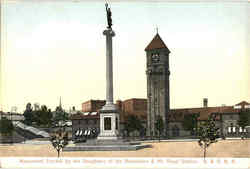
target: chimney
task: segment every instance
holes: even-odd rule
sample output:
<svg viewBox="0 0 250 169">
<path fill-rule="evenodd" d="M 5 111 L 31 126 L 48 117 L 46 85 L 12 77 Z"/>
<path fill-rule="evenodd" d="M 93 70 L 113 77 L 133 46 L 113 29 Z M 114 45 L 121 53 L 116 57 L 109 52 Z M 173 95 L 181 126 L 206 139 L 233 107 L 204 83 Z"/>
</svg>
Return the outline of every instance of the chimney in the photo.
<svg viewBox="0 0 250 169">
<path fill-rule="evenodd" d="M 203 98 L 203 107 L 208 107 L 208 99 L 207 98 Z"/>
</svg>

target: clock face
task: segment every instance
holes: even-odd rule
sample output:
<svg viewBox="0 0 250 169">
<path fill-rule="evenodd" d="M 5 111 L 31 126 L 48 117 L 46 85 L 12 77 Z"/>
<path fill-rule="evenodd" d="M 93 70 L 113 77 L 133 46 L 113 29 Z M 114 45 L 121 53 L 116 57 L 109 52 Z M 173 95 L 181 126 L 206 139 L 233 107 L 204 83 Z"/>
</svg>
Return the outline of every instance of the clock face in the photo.
<svg viewBox="0 0 250 169">
<path fill-rule="evenodd" d="M 156 54 L 152 54 L 152 62 L 154 62 L 155 63 L 160 61 L 160 58 L 158 53 L 154 53 Z"/>
</svg>

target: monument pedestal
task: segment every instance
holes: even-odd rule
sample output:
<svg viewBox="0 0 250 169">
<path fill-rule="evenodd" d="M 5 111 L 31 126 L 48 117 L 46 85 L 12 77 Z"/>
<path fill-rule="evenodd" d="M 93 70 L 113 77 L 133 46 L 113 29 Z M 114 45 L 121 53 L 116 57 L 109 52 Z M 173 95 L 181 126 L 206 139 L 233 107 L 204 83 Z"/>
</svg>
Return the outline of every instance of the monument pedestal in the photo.
<svg viewBox="0 0 250 169">
<path fill-rule="evenodd" d="M 105 105 L 100 111 L 100 133 L 98 137 L 96 138 L 99 140 L 116 140 L 120 139 L 119 134 L 119 128 L 120 130 L 119 123 L 120 123 L 119 116 L 119 112 L 116 108 L 114 104 L 109 104 L 111 105 Z"/>
</svg>

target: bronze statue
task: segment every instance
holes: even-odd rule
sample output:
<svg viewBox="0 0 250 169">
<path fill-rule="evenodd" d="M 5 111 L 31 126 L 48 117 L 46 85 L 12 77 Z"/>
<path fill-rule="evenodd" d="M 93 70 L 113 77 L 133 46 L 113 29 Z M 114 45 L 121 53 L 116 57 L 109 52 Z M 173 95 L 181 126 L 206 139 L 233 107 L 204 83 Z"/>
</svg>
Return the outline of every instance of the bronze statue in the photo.
<svg viewBox="0 0 250 169">
<path fill-rule="evenodd" d="M 108 27 L 106 27 L 112 29 L 111 25 L 112 27 L 112 21 L 111 14 L 112 16 L 111 12 L 110 8 L 109 8 L 107 3 L 105 4 L 106 8 L 107 16 Z"/>
</svg>

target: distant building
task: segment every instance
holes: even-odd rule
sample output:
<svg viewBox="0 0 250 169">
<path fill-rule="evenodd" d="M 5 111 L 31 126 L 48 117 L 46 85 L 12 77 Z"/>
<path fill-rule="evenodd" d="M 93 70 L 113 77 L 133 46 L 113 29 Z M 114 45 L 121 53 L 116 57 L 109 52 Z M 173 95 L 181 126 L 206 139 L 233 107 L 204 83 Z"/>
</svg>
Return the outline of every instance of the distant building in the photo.
<svg viewBox="0 0 250 169">
<path fill-rule="evenodd" d="M 209 115 L 213 114 L 217 114 L 216 121 L 216 126 L 220 128 L 220 131 L 222 135 L 227 136 L 235 136 L 240 134 L 240 132 L 244 132 L 244 129 L 241 129 L 238 124 L 239 117 L 239 113 L 247 109 L 250 109 L 250 103 L 244 101 L 239 103 L 234 106 L 228 106 L 208 107 L 207 102 L 208 102 L 207 98 L 204 102 L 203 107 L 197 108 L 192 108 L 172 109 L 170 110 L 169 119 L 169 125 L 170 135 L 173 136 L 186 136 L 190 135 L 190 131 L 185 131 L 182 126 L 182 123 L 184 119 L 184 115 L 187 114 L 192 114 L 197 113 L 201 114 L 197 121 L 203 121 L 208 119 Z M 177 130 L 180 132 L 176 133 L 176 131 Z M 250 113 L 249 116 L 250 118 Z"/>
<path fill-rule="evenodd" d="M 23 121 L 24 119 L 24 118 L 23 114 L 18 113 L 4 112 L 0 111 L 0 119 L 2 119 L 4 117 L 10 120 L 15 121 Z"/>
<path fill-rule="evenodd" d="M 82 104 L 82 112 L 97 112 L 99 110 L 105 105 L 106 101 L 104 100 L 91 100 L 87 101 L 83 103 Z"/>
<path fill-rule="evenodd" d="M 69 109 L 69 114 L 72 115 L 77 113 L 78 112 L 82 112 L 80 111 L 75 109 L 75 106 L 73 106 L 73 107 Z"/>
<path fill-rule="evenodd" d="M 245 131 L 238 126 L 239 112 L 243 111 L 250 108 L 250 103 L 243 101 L 233 106 L 227 106 L 209 107 L 207 98 L 203 107 L 195 108 L 191 108 L 171 109 L 168 115 L 168 120 L 169 128 L 168 132 L 170 137 L 191 137 L 191 132 L 183 129 L 182 123 L 183 123 L 185 113 L 186 114 L 200 113 L 200 116 L 197 121 L 203 121 L 208 119 L 209 115 L 213 114 L 217 114 L 216 125 L 221 129 L 220 132 L 227 137 L 228 136 L 236 136 Z M 95 100 L 90 100 L 82 104 L 82 110 L 88 110 L 88 112 L 83 112 L 75 114 L 71 116 L 73 133 L 80 129 L 84 131 L 84 130 L 91 129 L 99 130 L 99 111 L 105 103 L 105 101 Z M 145 128 L 147 125 L 147 99 L 132 98 L 127 100 L 122 101 L 120 100 L 116 101 L 116 105 L 120 113 L 120 117 L 121 133 L 125 134 L 124 133 L 124 123 L 126 122 L 129 115 L 136 115 L 141 121 Z"/>
<path fill-rule="evenodd" d="M 85 131 L 90 129 L 93 130 L 99 131 L 100 127 L 100 123 L 99 118 L 100 118 L 99 114 L 99 110 L 105 105 L 106 101 L 104 100 L 90 100 L 83 103 L 82 104 L 82 112 L 79 112 L 75 114 L 71 115 L 72 125 L 72 129 L 73 133 L 75 133 L 80 130 Z M 124 124 L 126 120 L 129 115 L 136 115 L 141 121 L 145 128 L 146 126 L 146 112 L 147 100 L 145 99 L 140 99 L 132 98 L 134 99 L 129 99 L 124 101 L 118 100 L 116 102 L 117 109 L 119 110 L 120 114 L 120 125 L 121 133 L 125 132 L 124 131 Z"/>
<path fill-rule="evenodd" d="M 127 117 L 131 115 L 134 115 L 138 117 L 144 126 L 145 127 L 146 127 L 147 117 L 147 99 L 137 98 L 134 98 L 126 100 L 122 101 L 119 101 L 120 105 L 120 117 L 122 125 L 127 121 Z"/>
</svg>

